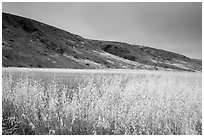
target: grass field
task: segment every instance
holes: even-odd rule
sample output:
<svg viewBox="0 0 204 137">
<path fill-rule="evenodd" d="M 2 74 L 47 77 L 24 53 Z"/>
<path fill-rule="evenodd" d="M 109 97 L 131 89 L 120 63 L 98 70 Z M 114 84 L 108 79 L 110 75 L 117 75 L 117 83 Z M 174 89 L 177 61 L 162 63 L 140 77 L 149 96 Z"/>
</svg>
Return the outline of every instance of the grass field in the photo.
<svg viewBox="0 0 204 137">
<path fill-rule="evenodd" d="M 67 134 L 71 135 L 78 134 L 127 134 L 125 135 L 138 134 L 156 135 L 165 134 L 177 134 L 182 135 L 191 134 L 195 135 L 202 134 L 202 78 L 201 73 L 167 72 L 118 70 L 60 70 L 28 69 L 3 68 L 2 73 L 2 134 L 58 134 Z"/>
</svg>

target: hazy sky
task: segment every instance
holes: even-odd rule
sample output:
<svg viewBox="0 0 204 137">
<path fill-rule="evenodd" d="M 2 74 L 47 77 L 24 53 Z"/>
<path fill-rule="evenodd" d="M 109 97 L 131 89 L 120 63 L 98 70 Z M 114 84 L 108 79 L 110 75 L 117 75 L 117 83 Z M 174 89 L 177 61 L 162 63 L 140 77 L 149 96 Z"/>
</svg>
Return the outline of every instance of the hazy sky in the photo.
<svg viewBox="0 0 204 137">
<path fill-rule="evenodd" d="M 31 18 L 54 26 L 89 39 L 111 40 L 124 42 L 132 44 L 139 44 L 171 51 L 185 55 L 190 57 L 202 59 L 202 3 L 126 3 L 92 3 L 87 3 L 2 3 L 3 12 L 6 12 Z"/>
</svg>

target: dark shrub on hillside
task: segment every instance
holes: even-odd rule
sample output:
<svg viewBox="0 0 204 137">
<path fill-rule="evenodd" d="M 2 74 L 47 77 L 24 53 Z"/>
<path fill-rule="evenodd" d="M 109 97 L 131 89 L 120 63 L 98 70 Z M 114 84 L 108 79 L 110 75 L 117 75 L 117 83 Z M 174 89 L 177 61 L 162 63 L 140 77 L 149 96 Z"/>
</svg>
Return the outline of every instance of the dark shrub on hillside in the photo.
<svg viewBox="0 0 204 137">
<path fill-rule="evenodd" d="M 126 55 L 125 57 L 124 55 L 124 58 L 129 60 L 134 61 L 135 60 L 135 56 L 130 55 Z"/>
<path fill-rule="evenodd" d="M 63 54 L 65 51 L 66 50 L 61 47 L 60 46 L 57 50 L 58 53 Z"/>
<path fill-rule="evenodd" d="M 113 54 L 117 56 L 123 56 L 124 54 L 128 54 L 129 52 L 129 50 L 128 49 L 124 47 L 120 47 L 112 45 L 108 45 L 106 46 L 105 46 L 103 50 L 109 53 Z"/>
<path fill-rule="evenodd" d="M 20 23 L 21 26 L 23 30 L 24 30 L 29 33 L 31 33 L 39 30 L 30 22 L 31 21 L 24 19 L 26 20 L 21 20 Z"/>
</svg>

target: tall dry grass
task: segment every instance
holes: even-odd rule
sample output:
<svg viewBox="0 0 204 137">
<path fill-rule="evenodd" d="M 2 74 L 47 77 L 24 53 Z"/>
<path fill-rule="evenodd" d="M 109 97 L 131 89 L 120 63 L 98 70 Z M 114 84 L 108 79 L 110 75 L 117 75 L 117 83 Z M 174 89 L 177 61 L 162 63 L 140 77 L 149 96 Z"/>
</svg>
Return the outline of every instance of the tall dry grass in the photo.
<svg viewBox="0 0 204 137">
<path fill-rule="evenodd" d="M 50 81 L 46 83 L 44 78 L 37 79 L 33 76 L 29 76 L 23 73 L 16 77 L 14 73 L 3 73 L 2 84 L 2 110 L 3 120 L 2 122 L 3 134 L 129 134 L 146 134 L 150 135 L 169 134 L 202 134 L 202 97 L 201 76 L 192 74 L 165 74 L 161 73 L 155 74 L 96 74 L 83 76 L 83 81 L 79 80 L 75 87 L 70 88 L 70 84 L 63 83 L 63 79 L 54 75 Z M 75 76 L 80 78 L 80 75 Z"/>
</svg>

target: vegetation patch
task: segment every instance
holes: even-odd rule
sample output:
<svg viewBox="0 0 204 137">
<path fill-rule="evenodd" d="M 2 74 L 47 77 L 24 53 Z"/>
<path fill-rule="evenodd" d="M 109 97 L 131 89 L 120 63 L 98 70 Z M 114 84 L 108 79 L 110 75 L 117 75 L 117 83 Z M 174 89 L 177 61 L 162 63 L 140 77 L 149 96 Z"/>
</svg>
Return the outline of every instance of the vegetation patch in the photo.
<svg viewBox="0 0 204 137">
<path fill-rule="evenodd" d="M 83 72 L 79 73 L 61 72 L 48 72 L 41 70 L 28 70 L 22 71 L 3 69 L 2 82 L 2 135 L 10 134 L 25 135 L 31 134 L 44 135 L 77 135 L 89 135 L 93 134 L 104 135 L 155 135 L 202 135 L 202 76 L 194 73 L 169 73 L 165 72 L 149 73 L 145 72 L 139 73 L 93 73 Z"/>
</svg>

